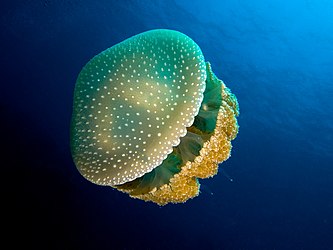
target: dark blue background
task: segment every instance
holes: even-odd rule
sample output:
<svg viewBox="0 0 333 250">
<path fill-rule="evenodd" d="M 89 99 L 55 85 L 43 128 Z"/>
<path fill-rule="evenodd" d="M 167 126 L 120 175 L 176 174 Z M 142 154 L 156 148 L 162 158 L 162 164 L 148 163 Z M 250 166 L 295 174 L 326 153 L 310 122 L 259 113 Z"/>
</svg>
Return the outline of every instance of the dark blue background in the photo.
<svg viewBox="0 0 333 250">
<path fill-rule="evenodd" d="M 1 88 L 0 93 L 1 125 L 1 170 L 3 220 L 2 227 L 15 238 L 9 242 L 13 246 L 20 244 L 46 249 L 301 249 L 333 249 L 333 34 L 333 2 L 329 0 L 309 0 L 201 1 L 195 0 L 149 1 L 38 0 L 2 2 L 0 9 Z M 79 175 L 71 159 L 69 148 L 69 129 L 74 85 L 79 71 L 90 58 L 101 51 L 133 35 L 153 28 L 169 28 L 185 33 L 197 42 L 216 73 L 235 93 L 239 101 L 241 113 L 239 118 L 240 132 L 233 144 L 232 158 L 221 165 L 225 172 L 203 182 L 202 192 L 200 196 L 184 204 L 161 206 L 132 199 L 110 188 L 91 184 Z"/>
</svg>

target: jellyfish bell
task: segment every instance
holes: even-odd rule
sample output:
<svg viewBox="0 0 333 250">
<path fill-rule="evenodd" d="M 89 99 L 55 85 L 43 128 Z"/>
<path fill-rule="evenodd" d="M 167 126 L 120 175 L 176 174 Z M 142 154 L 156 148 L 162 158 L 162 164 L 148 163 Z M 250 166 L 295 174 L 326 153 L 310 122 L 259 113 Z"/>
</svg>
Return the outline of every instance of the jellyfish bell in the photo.
<svg viewBox="0 0 333 250">
<path fill-rule="evenodd" d="M 179 32 L 170 30 L 151 30 L 132 37 L 98 54 L 83 67 L 76 81 L 71 129 L 71 147 L 73 159 L 80 173 L 91 182 L 101 185 L 108 185 L 127 193 L 133 197 L 154 202 L 160 205 L 183 202 L 199 194 L 198 178 L 206 178 L 216 174 L 219 163 L 229 158 L 231 147 L 231 140 L 235 138 L 238 128 L 236 117 L 238 113 L 238 104 L 236 98 L 224 84 L 212 72 L 210 64 L 205 62 L 204 57 L 198 45 L 189 37 Z"/>
<path fill-rule="evenodd" d="M 205 87 L 205 65 L 202 54 L 198 46 L 186 36 L 177 32 L 151 31 L 132 37 L 94 57 L 82 70 L 78 78 L 75 91 L 75 99 L 80 109 L 75 109 L 75 123 L 88 123 L 87 128 L 77 134 L 83 135 L 81 140 L 75 140 L 79 160 L 89 166 L 79 169 L 84 176 L 95 183 L 105 185 L 115 185 L 122 184 L 135 179 L 149 172 L 162 163 L 174 146 L 178 146 L 180 138 L 186 134 L 186 127 L 190 127 L 200 107 Z M 77 145 L 86 145 L 93 155 L 87 154 Z M 179 54 L 179 46 L 187 47 L 183 52 Z"/>
</svg>

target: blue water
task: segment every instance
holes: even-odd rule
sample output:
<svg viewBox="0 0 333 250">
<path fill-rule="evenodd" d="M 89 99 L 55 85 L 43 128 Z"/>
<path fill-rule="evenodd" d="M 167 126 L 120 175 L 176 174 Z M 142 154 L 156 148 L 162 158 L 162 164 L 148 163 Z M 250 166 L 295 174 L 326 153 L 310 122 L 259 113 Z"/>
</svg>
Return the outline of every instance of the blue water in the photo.
<svg viewBox="0 0 333 250">
<path fill-rule="evenodd" d="M 37 248 L 53 249 L 333 249 L 333 4 L 331 0 L 292 0 L 216 1 L 206 0 L 138 1 L 76 0 L 8 1 L 0 3 L 0 49 L 1 83 L 0 98 L 1 120 L 1 161 L 3 192 L 2 203 L 5 210 L 3 228 L 17 240 L 10 242 L 12 246 L 20 243 Z M 117 191 L 92 184 L 79 175 L 71 159 L 69 148 L 69 130 L 73 91 L 77 75 L 85 63 L 97 53 L 133 35 L 153 28 L 169 28 L 185 33 L 197 42 L 216 73 L 228 85 L 238 98 L 241 114 L 239 118 L 240 132 L 233 144 L 232 157 L 221 166 L 225 169 L 212 179 L 202 181 L 202 194 L 184 204 L 161 206 L 132 199 Z"/>
</svg>

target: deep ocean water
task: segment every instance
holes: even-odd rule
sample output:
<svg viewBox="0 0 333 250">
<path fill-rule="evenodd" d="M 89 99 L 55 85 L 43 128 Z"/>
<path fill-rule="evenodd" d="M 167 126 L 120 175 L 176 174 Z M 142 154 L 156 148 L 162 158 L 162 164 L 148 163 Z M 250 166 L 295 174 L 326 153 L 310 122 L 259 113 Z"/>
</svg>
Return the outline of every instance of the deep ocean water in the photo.
<svg viewBox="0 0 333 250">
<path fill-rule="evenodd" d="M 196 0 L 148 1 L 77 1 L 2 1 L 0 8 L 1 89 L 0 94 L 2 158 L 4 197 L 4 216 L 6 232 L 18 240 L 10 243 L 14 246 L 22 242 L 27 246 L 46 249 L 333 249 L 333 243 L 333 34 L 333 2 L 328 0 L 256 1 L 200 1 Z M 212 179 L 202 181 L 201 195 L 183 204 L 160 206 L 131 198 L 110 188 L 94 185 L 83 178 L 76 169 L 69 150 L 69 130 L 75 81 L 80 70 L 89 59 L 101 51 L 133 35 L 155 28 L 175 29 L 191 37 L 201 48 L 206 58 L 214 67 L 214 71 L 230 88 L 237 97 L 240 106 L 239 133 L 233 144 L 232 157 L 222 164 L 220 173 Z"/>
</svg>

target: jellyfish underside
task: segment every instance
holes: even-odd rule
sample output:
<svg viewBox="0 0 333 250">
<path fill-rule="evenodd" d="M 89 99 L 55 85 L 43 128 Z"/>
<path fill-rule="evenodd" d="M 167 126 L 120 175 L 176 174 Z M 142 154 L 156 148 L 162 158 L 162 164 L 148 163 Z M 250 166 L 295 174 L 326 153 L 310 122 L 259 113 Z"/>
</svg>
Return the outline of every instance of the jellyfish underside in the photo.
<svg viewBox="0 0 333 250">
<path fill-rule="evenodd" d="M 169 154 L 162 164 L 143 176 L 127 183 L 113 187 L 127 193 L 134 198 L 153 201 L 160 205 L 164 205 L 170 202 L 182 202 L 199 194 L 200 185 L 196 177 L 207 178 L 212 176 L 217 173 L 218 164 L 227 159 L 230 155 L 231 146 L 230 141 L 236 137 L 238 130 L 237 122 L 234 116 L 238 116 L 238 103 L 236 98 L 224 84 L 223 82 L 216 77 L 212 70 L 209 61 L 206 65 L 207 70 L 206 87 L 203 100 L 198 114 L 195 118 L 193 125 L 187 128 L 187 132 L 185 136 L 180 139 L 180 144 L 173 148 L 173 152 Z M 186 187 L 180 188 L 180 195 L 169 195 L 171 189 L 174 194 L 178 186 L 172 187 L 173 178 L 178 177 L 182 171 L 196 188 L 190 188 Z M 206 157 L 211 159 L 200 164 L 200 152 L 204 147 L 204 143 L 209 144 L 223 144 L 211 149 L 214 153 Z M 199 170 L 191 172 L 186 164 L 190 165 L 197 160 Z M 224 122 L 224 126 L 216 126 L 218 117 Z M 224 140 L 220 138 L 219 134 L 223 134 Z M 216 143 L 216 139 L 220 139 L 220 143 Z M 169 190 L 166 192 L 161 192 L 161 190 Z M 208 151 L 206 147 L 203 151 Z"/>
</svg>

